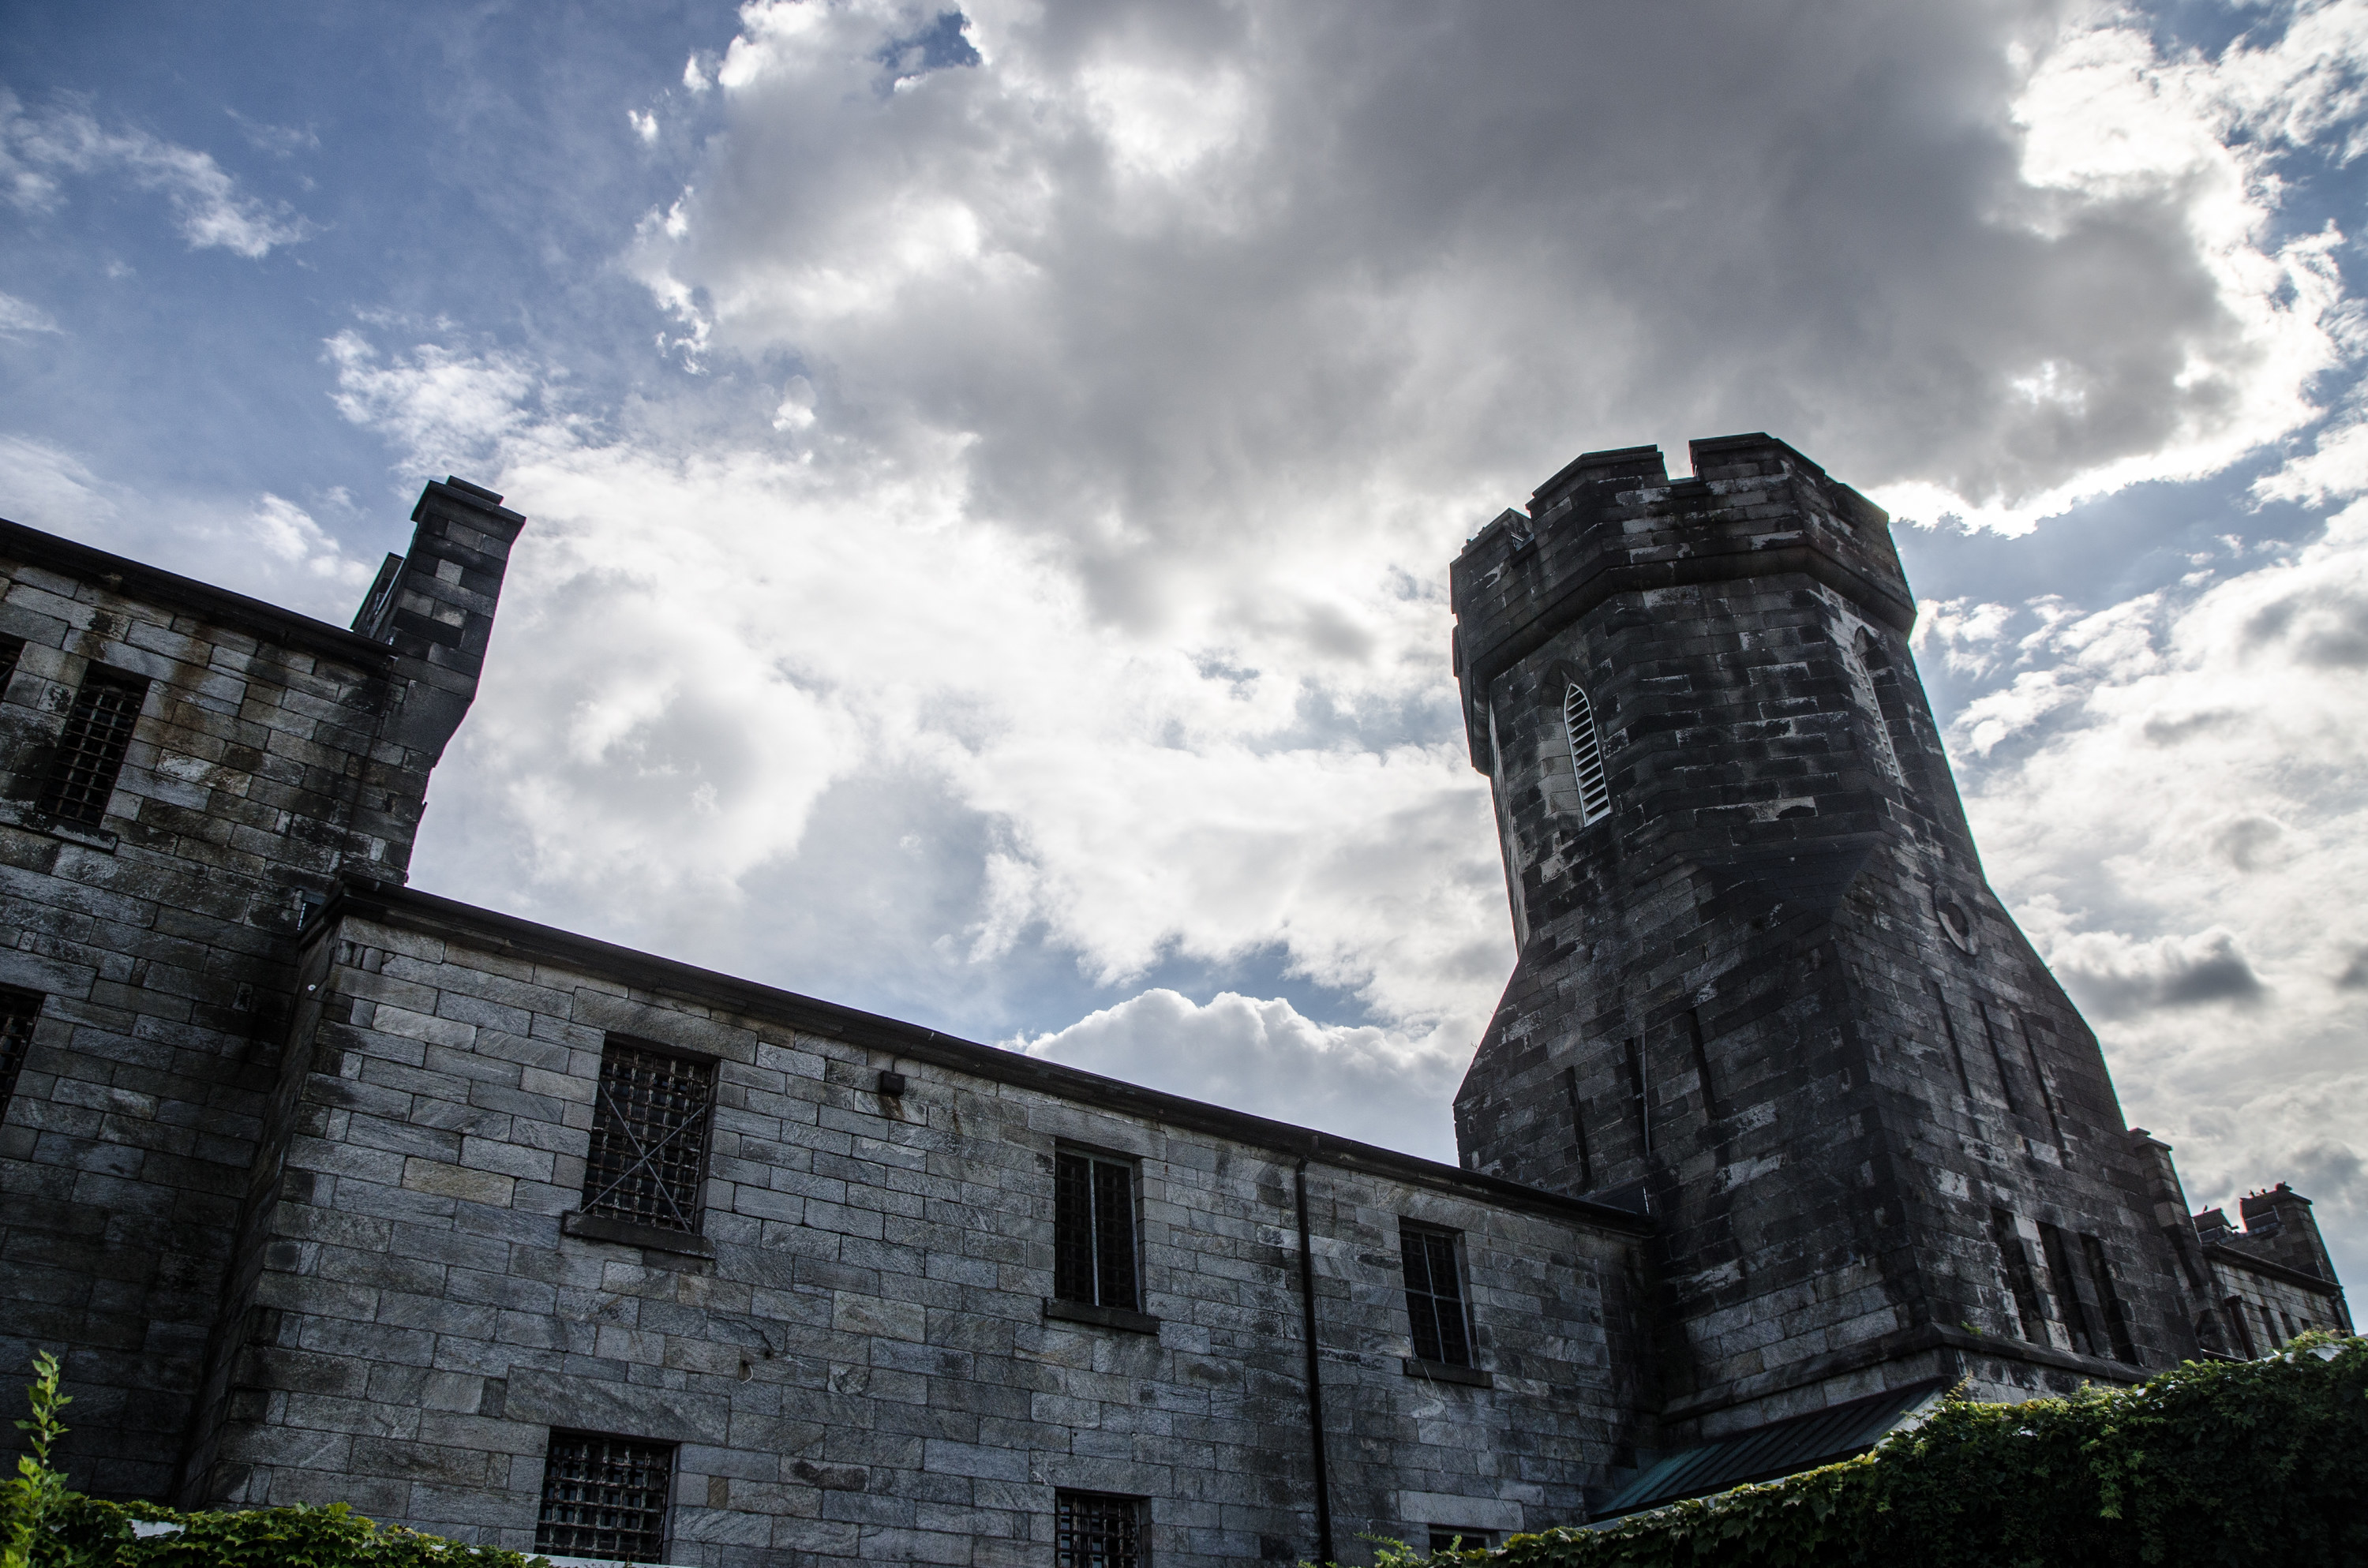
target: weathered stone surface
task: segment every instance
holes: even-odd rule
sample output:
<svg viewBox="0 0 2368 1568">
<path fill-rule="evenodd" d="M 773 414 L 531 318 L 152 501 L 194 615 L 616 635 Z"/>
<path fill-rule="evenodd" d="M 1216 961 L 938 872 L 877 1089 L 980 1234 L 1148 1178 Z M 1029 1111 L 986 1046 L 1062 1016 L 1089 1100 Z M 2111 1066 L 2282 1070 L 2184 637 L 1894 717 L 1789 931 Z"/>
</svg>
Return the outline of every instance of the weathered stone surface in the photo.
<svg viewBox="0 0 2368 1568">
<path fill-rule="evenodd" d="M 433 898 L 401 886 L 428 776 L 472 696 L 518 515 L 460 481 L 427 487 L 411 554 L 390 562 L 349 633 L 9 525 L 0 525 L 0 637 L 22 642 L 0 706 L 0 983 L 40 994 L 40 1024 L 0 1127 L 0 1373 L 60 1346 L 77 1401 L 65 1463 L 90 1490 L 235 1505 L 330 1501 L 464 1539 L 530 1547 L 554 1429 L 677 1444 L 666 1555 L 712 1568 L 910 1560 L 989 1567 L 1048 1561 L 1056 1488 L 1135 1494 L 1165 1565 L 1316 1556 L 1316 1391 L 1337 1558 L 1360 1537 L 1566 1524 L 1652 1451 L 1874 1392 L 1965 1374 L 2004 1395 L 2138 1374 L 2200 1347 L 2266 1352 L 2305 1325 L 2350 1323 L 2305 1200 L 2282 1187 L 2192 1224 L 2167 1146 L 2123 1126 L 2096 1042 L 1985 885 L 1903 636 L 1914 613 L 1881 514 L 1777 441 L 1696 442 L 1694 479 L 1670 483 L 1654 449 L 1587 455 L 1472 541 L 1452 574 L 1472 756 L 1494 780 L 1520 958 L 1456 1107 L 1463 1170 L 1110 1081 Z M 613 1034 L 711 1062 L 715 1085 L 695 1240 L 583 1209 L 603 1049 Z M 1070 1146 L 1134 1164 L 1141 1310 L 1053 1303 L 1055 1150 Z M 96 663 L 152 681 L 102 832 L 42 820 L 39 787 L 82 676 Z M 1456 1233 L 1474 1366 L 1416 1361 L 1399 1245 L 1404 1221 Z M 1611 810 L 1590 824 L 1563 717 L 1574 681 L 1593 704 Z"/>
</svg>

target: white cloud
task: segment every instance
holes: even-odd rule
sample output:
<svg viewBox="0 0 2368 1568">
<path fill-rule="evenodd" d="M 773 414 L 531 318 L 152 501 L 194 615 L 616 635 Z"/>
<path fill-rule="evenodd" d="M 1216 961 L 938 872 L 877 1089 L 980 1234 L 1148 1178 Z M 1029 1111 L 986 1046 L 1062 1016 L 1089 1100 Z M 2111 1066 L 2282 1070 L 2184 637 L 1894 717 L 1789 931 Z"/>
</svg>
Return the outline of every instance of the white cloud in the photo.
<svg viewBox="0 0 2368 1568">
<path fill-rule="evenodd" d="M 62 176 L 119 173 L 140 187 L 162 193 L 173 210 L 183 239 L 191 249 L 220 248 L 259 260 L 277 246 L 298 243 L 310 235 L 312 226 L 279 205 L 242 194 L 235 182 L 209 153 L 161 140 L 142 131 L 108 130 L 85 109 L 62 108 L 28 112 L 14 95 L 0 88 L 0 181 L 19 210 L 42 210 L 63 199 Z"/>
<path fill-rule="evenodd" d="M 1290 1003 L 1221 993 L 1203 1006 L 1171 990 L 1155 987 L 1061 1029 L 1005 1042 L 1034 1055 L 1103 1074 L 1452 1162 L 1456 1158 L 1447 1108 L 1457 1080 L 1440 1056 L 1417 1041 L 1378 1028 L 1326 1025 L 1304 1017 Z"/>
<path fill-rule="evenodd" d="M 2368 872 L 2368 504 L 2357 505 L 2290 558 L 2235 574 L 2184 597 L 2153 595 L 2088 616 L 2058 607 L 2021 643 L 2026 667 L 1961 712 L 1951 733 L 1990 877 L 2105 1040 L 2129 1118 L 2170 1138 L 2198 1203 L 2286 1178 L 2309 1190 L 2293 1151 L 2346 1149 L 2368 1117 L 2368 1039 L 2358 1004 L 2368 932 L 2356 892 Z M 2368 1267 L 2368 1190 L 2346 1190 L 2325 1213 L 2350 1269 Z M 2011 722 L 2014 744 L 1985 743 L 1985 725 Z M 2045 682 L 2044 705 L 2014 696 Z"/>
<path fill-rule="evenodd" d="M 978 65 L 922 71 L 911 57 L 928 8 L 757 0 L 723 60 L 685 66 L 720 124 L 680 192 L 641 222 L 627 255 L 700 378 L 579 417 L 550 365 L 448 340 L 394 350 L 357 331 L 330 344 L 342 407 L 427 469 L 483 478 L 529 514 L 478 712 L 445 766 L 421 878 L 440 890 L 899 1011 L 923 1006 L 983 1034 L 1042 1021 L 1009 991 L 1056 960 L 1099 999 L 1176 964 L 1271 962 L 1362 1006 L 1353 1028 L 1235 994 L 1201 1007 L 1157 989 L 1029 1044 L 1141 1077 L 1194 1059 L 1191 1091 L 1267 1106 L 1292 1062 L 1340 1076 L 1339 1126 L 1392 1127 L 1411 1085 L 1435 1108 L 1487 1016 L 1512 958 L 1487 799 L 1455 735 L 1441 575 L 1464 535 L 1581 448 L 1765 426 L 1895 502 L 2019 528 L 2073 494 L 2221 468 L 2323 417 L 2312 390 L 2357 347 L 2328 235 L 2282 230 L 2278 158 L 2349 139 L 2353 7 L 2315 6 L 2214 57 L 2161 54 L 2132 20 L 2042 6 L 1735 13 L 1679 49 L 1668 7 L 1481 9 L 1451 27 L 1378 27 L 1347 7 L 968 6 Z M 2356 526 L 2288 559 L 2094 608 L 2076 597 L 1934 606 L 1922 642 L 1978 688 L 1953 733 L 1994 870 L 2026 923 L 2094 999 L 2129 1093 L 2209 1181 L 2274 1176 L 2277 1140 L 2344 1149 L 2343 975 L 2368 941 L 2336 917 L 2357 854 Z M 2285 482 L 2316 500 L 2342 493 L 2333 457 Z M 2252 1092 L 2244 1052 L 2309 1095 Z"/>
<path fill-rule="evenodd" d="M 303 507 L 268 492 L 246 503 L 213 496 L 158 497 L 99 475 L 76 453 L 21 436 L 0 435 L 0 517 L 194 576 L 339 624 L 349 621 L 374 566 L 355 558 Z"/>
<path fill-rule="evenodd" d="M 60 334 L 62 330 L 52 316 L 40 308 L 13 295 L 0 292 L 0 335 L 22 335 L 31 334 Z"/>
</svg>

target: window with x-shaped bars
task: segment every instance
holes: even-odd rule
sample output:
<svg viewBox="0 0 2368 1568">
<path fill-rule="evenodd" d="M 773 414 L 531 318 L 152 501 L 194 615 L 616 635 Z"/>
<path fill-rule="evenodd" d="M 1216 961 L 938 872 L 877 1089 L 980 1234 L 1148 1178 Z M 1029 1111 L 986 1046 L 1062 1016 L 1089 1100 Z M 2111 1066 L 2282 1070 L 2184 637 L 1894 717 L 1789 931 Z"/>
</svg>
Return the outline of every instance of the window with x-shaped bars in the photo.
<svg viewBox="0 0 2368 1568">
<path fill-rule="evenodd" d="M 604 1049 L 584 1192 L 583 1211 L 682 1232 L 697 1233 L 714 1076 L 713 1062 L 677 1056 L 612 1037 Z"/>
</svg>

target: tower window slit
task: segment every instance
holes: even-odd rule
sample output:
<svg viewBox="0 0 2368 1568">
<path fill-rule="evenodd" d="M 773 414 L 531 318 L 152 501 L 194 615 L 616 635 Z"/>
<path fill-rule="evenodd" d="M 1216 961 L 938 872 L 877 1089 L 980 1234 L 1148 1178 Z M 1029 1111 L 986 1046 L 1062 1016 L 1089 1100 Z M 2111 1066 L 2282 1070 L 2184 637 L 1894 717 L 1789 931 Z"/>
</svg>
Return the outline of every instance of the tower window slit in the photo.
<svg viewBox="0 0 2368 1568">
<path fill-rule="evenodd" d="M 1590 825 L 1611 814 L 1611 805 L 1600 742 L 1591 706 L 1584 690 L 1576 682 L 1567 684 L 1564 705 L 1564 718 L 1582 823 Z"/>
</svg>

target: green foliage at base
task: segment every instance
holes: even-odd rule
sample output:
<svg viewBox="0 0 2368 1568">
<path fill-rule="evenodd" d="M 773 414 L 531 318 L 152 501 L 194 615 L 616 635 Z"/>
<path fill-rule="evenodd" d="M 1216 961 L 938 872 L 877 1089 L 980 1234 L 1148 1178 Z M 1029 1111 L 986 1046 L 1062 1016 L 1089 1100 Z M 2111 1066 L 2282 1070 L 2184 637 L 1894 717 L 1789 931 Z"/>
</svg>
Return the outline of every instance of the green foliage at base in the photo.
<svg viewBox="0 0 2368 1568">
<path fill-rule="evenodd" d="M 1950 1401 L 1915 1431 L 1893 1436 L 1868 1456 L 1706 1500 L 1683 1502 L 1600 1528 L 1516 1536 L 1492 1552 L 1385 1554 L 1383 1568 L 1420 1562 L 1472 1568 L 2101 1568 L 2143 1562 L 2181 1568 L 2240 1564 L 2368 1565 L 2368 1341 L 2313 1334 L 2297 1338 L 2282 1356 L 2251 1363 L 2189 1363 L 2132 1389 L 2086 1388 L 2069 1397 L 2007 1405 Z"/>
<path fill-rule="evenodd" d="M 112 1503 L 73 1493 L 49 1461 L 51 1448 L 65 1431 L 60 1413 L 72 1400 L 60 1392 L 56 1357 L 45 1353 L 36 1358 L 31 1419 L 15 1423 L 28 1435 L 30 1453 L 18 1457 L 18 1472 L 0 1493 L 0 1568 L 550 1568 L 547 1560 L 503 1549 L 466 1545 L 398 1527 L 379 1526 L 339 1503 L 324 1507 L 292 1506 L 245 1511 L 183 1513 L 154 1505 Z"/>
<path fill-rule="evenodd" d="M 378 1525 L 340 1503 L 320 1507 L 299 1506 L 245 1511 L 183 1513 L 154 1506 L 113 1504 L 72 1494 L 31 1558 L 29 1568 L 527 1568 L 548 1561 L 499 1548 L 467 1545 L 399 1527 Z M 134 1522 L 180 1526 L 179 1533 L 136 1536 Z"/>
</svg>

